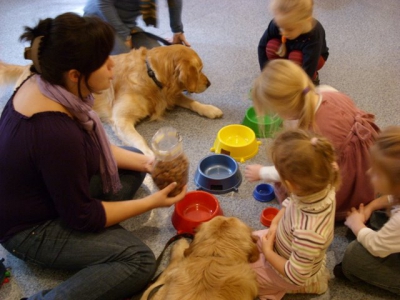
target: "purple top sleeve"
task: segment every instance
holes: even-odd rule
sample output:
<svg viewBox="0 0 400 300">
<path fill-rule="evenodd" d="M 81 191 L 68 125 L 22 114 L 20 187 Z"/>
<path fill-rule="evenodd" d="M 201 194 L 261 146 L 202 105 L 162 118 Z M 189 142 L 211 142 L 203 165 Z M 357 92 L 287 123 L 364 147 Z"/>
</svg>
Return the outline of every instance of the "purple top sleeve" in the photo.
<svg viewBox="0 0 400 300">
<path fill-rule="evenodd" d="M 60 218 L 70 228 L 81 231 L 96 231 L 104 228 L 106 220 L 104 209 L 100 200 L 91 198 L 89 190 L 90 178 L 99 170 L 99 151 L 86 131 L 80 128 L 76 122 L 65 114 L 60 112 L 46 112 L 38 113 L 30 117 L 25 117 L 14 110 L 11 99 L 5 107 L 0 120 L 0 218 L 2 222 L 0 229 L 0 243 L 4 241 L 17 232 L 52 219 Z"/>
</svg>

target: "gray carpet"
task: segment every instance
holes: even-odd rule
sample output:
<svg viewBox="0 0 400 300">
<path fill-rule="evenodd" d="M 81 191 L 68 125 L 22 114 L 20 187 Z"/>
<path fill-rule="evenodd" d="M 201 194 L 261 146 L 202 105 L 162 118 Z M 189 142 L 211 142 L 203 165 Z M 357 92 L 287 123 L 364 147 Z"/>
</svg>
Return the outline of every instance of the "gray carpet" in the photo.
<svg viewBox="0 0 400 300">
<path fill-rule="evenodd" d="M 183 18 L 187 38 L 204 62 L 204 70 L 213 84 L 204 94 L 192 96 L 202 102 L 216 105 L 224 111 L 224 118 L 210 121 L 184 109 L 178 109 L 166 114 L 164 120 L 157 122 L 144 121 L 136 128 L 148 141 L 161 126 L 168 125 L 176 127 L 183 134 L 185 151 L 190 160 L 190 190 L 196 189 L 193 179 L 198 162 L 209 153 L 217 133 L 223 126 L 241 122 L 246 110 L 251 104 L 246 95 L 254 79 L 259 73 L 256 48 L 260 37 L 272 18 L 266 7 L 270 1 L 258 0 L 185 0 Z M 382 127 L 392 124 L 399 124 L 400 107 L 397 103 L 400 92 L 400 55 L 400 2 L 396 0 L 315 0 L 315 15 L 325 27 L 330 54 L 329 60 L 320 73 L 321 84 L 328 84 L 350 95 L 360 107 L 376 115 L 378 124 Z M 81 12 L 85 0 L 38 0 L 32 1 L 14 0 L 0 2 L 0 7 L 2 14 L 0 36 L 0 59 L 8 63 L 29 64 L 23 58 L 24 45 L 18 41 L 24 25 L 33 26 L 39 18 L 52 17 L 66 11 Z M 0 246 L 0 256 L 6 259 L 5 264 L 11 268 L 11 281 L 0 289 L 0 299 L 19 299 L 43 289 L 50 289 L 68 277 L 69 273 L 53 270 L 42 269 L 15 259 Z M 173 208 L 154 210 L 123 223 L 125 227 L 143 239 L 158 256 L 165 242 L 176 233 L 170 221 Z M 259 221 L 259 215 L 266 205 L 278 206 L 275 201 L 265 204 L 255 201 L 251 195 L 256 184 L 243 181 L 237 192 L 217 196 L 226 216 L 237 216 L 256 229 L 264 228 Z M 374 287 L 346 282 L 333 278 L 325 295 L 288 295 L 283 299 L 397 299 L 394 295 Z M 345 226 L 337 226 L 335 240 L 328 251 L 328 265 L 331 270 L 341 259 L 348 240 Z M 169 36 L 169 21 L 165 2 L 160 0 L 160 27 L 150 31 L 165 37 Z M 239 166 L 242 172 L 246 163 L 269 164 L 265 154 L 268 141 L 264 139 L 258 153 L 254 158 Z M 148 176 L 136 197 L 141 197 L 155 191 L 152 181 Z M 0 111 L 11 94 L 11 88 L 0 90 Z M 107 127 L 110 139 L 117 144 L 121 143 Z"/>
</svg>

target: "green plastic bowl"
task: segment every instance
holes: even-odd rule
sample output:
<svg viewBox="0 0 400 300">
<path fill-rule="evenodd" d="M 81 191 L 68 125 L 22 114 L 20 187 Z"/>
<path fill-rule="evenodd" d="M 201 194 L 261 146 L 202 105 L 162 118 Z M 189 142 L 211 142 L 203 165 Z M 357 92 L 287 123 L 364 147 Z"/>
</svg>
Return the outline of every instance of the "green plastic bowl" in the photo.
<svg viewBox="0 0 400 300">
<path fill-rule="evenodd" d="M 273 136 L 275 132 L 276 132 L 280 129 L 282 124 L 282 120 L 278 117 L 266 116 L 262 117 L 258 117 L 255 112 L 254 107 L 247 108 L 247 110 L 244 118 L 242 124 L 252 129 L 254 132 L 257 138 L 268 138 Z"/>
</svg>

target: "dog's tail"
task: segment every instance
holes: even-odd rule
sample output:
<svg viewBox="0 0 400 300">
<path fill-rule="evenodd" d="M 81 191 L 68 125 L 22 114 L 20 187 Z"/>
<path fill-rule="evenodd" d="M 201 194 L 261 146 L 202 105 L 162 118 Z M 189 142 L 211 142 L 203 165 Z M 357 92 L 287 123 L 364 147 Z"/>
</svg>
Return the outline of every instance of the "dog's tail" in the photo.
<svg viewBox="0 0 400 300">
<path fill-rule="evenodd" d="M 29 66 L 24 66 L 8 64 L 5 63 L 0 61 L 0 87 L 4 87 L 8 85 L 15 85 L 20 78 L 21 75 L 29 69 Z"/>
</svg>

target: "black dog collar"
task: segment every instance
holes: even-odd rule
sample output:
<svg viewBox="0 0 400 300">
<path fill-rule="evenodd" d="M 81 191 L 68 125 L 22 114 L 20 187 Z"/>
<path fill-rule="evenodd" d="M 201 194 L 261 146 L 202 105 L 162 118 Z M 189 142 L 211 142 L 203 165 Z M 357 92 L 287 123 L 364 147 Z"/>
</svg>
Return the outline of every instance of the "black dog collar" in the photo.
<svg viewBox="0 0 400 300">
<path fill-rule="evenodd" d="M 146 60 L 147 74 L 148 74 L 151 79 L 152 77 L 152 79 L 159 88 L 162 89 L 163 87 L 162 83 L 159 81 L 157 79 L 154 72 L 151 68 L 147 60 L 146 58 Z"/>
</svg>

